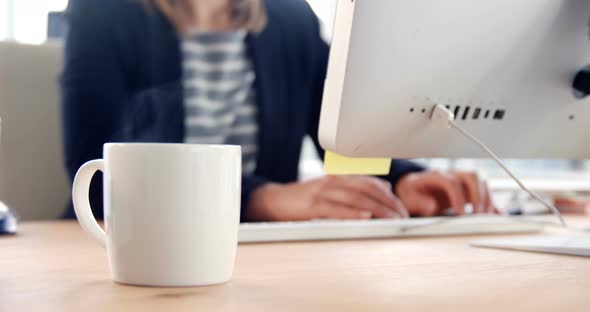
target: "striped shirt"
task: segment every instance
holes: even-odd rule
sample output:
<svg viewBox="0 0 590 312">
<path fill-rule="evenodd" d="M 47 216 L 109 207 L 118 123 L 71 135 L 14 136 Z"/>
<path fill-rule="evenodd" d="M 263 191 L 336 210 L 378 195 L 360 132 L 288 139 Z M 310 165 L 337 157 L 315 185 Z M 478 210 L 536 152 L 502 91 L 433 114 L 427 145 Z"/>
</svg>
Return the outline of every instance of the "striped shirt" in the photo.
<svg viewBox="0 0 590 312">
<path fill-rule="evenodd" d="M 223 144 L 240 145 L 242 149 L 242 170 L 244 174 L 252 174 L 256 168 L 257 146 L 257 134 L 258 130 L 256 115 L 257 111 L 254 86 L 255 75 L 252 64 L 247 53 L 245 41 L 246 31 L 235 31 L 231 32 L 211 32 L 195 33 L 187 36 L 182 41 L 183 67 L 183 82 L 185 102 L 185 142 L 199 144 Z"/>
</svg>

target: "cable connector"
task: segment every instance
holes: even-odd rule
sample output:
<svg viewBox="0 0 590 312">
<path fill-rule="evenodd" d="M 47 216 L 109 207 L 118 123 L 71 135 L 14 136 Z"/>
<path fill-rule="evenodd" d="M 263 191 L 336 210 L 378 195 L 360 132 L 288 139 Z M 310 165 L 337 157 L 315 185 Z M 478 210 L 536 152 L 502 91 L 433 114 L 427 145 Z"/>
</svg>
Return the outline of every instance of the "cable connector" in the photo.
<svg viewBox="0 0 590 312">
<path fill-rule="evenodd" d="M 431 120 L 439 125 L 440 127 L 445 128 L 451 128 L 451 123 L 454 119 L 454 114 L 449 110 L 445 107 L 439 104 L 436 104 L 432 112 L 431 116 Z"/>
</svg>

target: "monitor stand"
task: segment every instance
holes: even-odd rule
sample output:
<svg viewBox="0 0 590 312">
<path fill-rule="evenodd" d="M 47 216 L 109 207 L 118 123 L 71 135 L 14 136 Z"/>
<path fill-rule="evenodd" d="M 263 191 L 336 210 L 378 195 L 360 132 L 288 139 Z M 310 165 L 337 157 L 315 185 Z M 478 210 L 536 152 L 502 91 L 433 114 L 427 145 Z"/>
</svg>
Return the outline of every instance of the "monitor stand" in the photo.
<svg viewBox="0 0 590 312">
<path fill-rule="evenodd" d="M 491 248 L 513 250 L 521 251 L 538 252 L 588 257 L 590 257 L 590 232 L 586 235 L 582 234 L 576 235 L 557 235 L 553 236 L 547 235 L 541 236 L 519 237 L 514 237 L 474 241 L 470 244 L 475 247 Z"/>
</svg>

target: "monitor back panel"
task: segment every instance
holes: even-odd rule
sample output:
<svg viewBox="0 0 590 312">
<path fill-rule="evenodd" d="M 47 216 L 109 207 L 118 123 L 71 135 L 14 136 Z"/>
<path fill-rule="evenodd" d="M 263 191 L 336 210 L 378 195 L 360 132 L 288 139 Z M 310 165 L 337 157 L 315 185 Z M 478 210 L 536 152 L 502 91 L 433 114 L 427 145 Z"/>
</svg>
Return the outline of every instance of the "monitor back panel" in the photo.
<svg viewBox="0 0 590 312">
<path fill-rule="evenodd" d="M 338 6 L 320 124 L 320 141 L 325 148 L 349 156 L 371 156 L 402 158 L 427 157 L 485 157 L 482 152 L 453 129 L 443 129 L 428 121 L 433 104 L 443 104 L 456 113 L 456 121 L 485 142 L 502 157 L 521 158 L 590 158 L 590 98 L 580 99 L 574 96 L 572 84 L 575 74 L 590 63 L 590 0 L 506 0 L 484 1 L 460 0 L 382 0 L 360 1 L 340 0 Z"/>
</svg>

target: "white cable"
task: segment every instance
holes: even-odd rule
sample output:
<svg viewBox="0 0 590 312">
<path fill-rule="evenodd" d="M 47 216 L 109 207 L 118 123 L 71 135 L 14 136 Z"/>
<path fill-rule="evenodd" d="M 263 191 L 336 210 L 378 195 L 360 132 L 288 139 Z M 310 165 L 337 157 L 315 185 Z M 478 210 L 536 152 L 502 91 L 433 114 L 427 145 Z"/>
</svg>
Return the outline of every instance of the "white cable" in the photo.
<svg viewBox="0 0 590 312">
<path fill-rule="evenodd" d="M 440 104 L 437 104 L 434 109 L 432 115 L 432 120 L 439 122 L 447 122 L 447 127 L 452 127 L 458 131 L 464 136 L 475 143 L 493 159 L 522 189 L 535 199 L 541 203 L 553 213 L 557 218 L 562 227 L 567 227 L 567 225 L 557 208 L 543 199 L 534 192 L 528 189 L 505 165 L 496 154 L 477 138 L 459 125 L 454 120 L 454 114 Z"/>
</svg>

